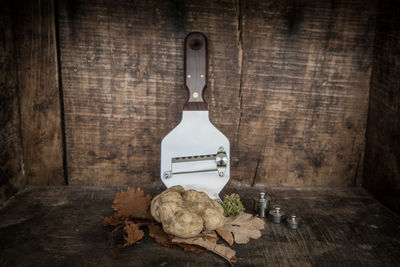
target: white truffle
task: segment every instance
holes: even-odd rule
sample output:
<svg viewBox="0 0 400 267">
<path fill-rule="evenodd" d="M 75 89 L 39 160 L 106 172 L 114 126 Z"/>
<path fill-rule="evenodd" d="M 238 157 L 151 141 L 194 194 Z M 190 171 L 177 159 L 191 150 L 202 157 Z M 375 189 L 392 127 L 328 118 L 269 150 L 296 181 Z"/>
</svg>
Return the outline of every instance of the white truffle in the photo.
<svg viewBox="0 0 400 267">
<path fill-rule="evenodd" d="M 204 212 L 204 213 L 202 217 L 204 221 L 204 230 L 209 231 L 210 231 L 223 227 L 224 219 L 223 213 L 221 214 L 218 209 L 212 208 L 207 208 Z"/>
<path fill-rule="evenodd" d="M 204 230 L 209 231 L 217 229 L 223 226 L 224 222 L 223 209 L 219 203 L 209 198 L 206 193 L 197 191 L 192 189 L 186 191 L 180 186 L 175 186 L 166 190 L 154 198 L 153 199 L 151 205 L 151 213 L 155 220 L 162 223 L 164 231 L 179 237 L 186 238 L 197 236 L 199 234 Z"/>
<path fill-rule="evenodd" d="M 165 232 L 169 233 L 182 238 L 188 238 L 193 237 L 199 234 L 203 229 L 203 222 L 202 218 L 195 213 L 185 209 L 181 209 L 172 216 L 170 220 L 163 221 L 163 228 Z"/>
</svg>

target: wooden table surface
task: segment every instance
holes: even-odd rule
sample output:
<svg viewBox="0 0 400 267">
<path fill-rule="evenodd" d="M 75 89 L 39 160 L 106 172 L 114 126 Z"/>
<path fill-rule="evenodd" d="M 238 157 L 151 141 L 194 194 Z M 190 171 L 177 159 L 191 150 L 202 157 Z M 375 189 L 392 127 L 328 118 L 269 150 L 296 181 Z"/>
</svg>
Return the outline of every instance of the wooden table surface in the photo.
<svg viewBox="0 0 400 267">
<path fill-rule="evenodd" d="M 109 230 L 101 225 L 102 217 L 112 214 L 111 204 L 118 188 L 63 186 L 40 186 L 27 188 L 8 201 L 0 211 L 0 266 L 216 266 L 228 266 L 229 264 L 213 253 L 194 254 L 175 249 L 162 247 L 148 236 L 131 247 L 119 250 L 120 254 L 118 259 L 114 258 L 108 242 Z M 360 188 L 315 188 L 311 189 L 289 188 L 248 188 L 237 191 L 243 197 L 246 208 L 251 211 L 251 200 L 261 190 L 266 190 L 272 199 L 272 203 L 278 203 L 286 210 L 296 213 L 302 220 L 298 230 L 291 230 L 283 225 L 275 225 L 267 221 L 262 237 L 247 244 L 232 246 L 237 252 L 237 266 L 400 266 L 400 217 L 389 210 Z M 154 194 L 160 192 L 163 188 L 147 188 L 147 192 Z M 226 189 L 225 192 L 233 193 L 234 189 Z"/>
</svg>

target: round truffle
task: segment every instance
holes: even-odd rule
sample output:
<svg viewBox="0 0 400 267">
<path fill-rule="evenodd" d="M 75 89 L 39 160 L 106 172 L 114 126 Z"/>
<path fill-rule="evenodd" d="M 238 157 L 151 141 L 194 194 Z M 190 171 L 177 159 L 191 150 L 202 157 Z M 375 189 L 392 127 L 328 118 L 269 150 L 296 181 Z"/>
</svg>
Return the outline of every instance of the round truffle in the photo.
<svg viewBox="0 0 400 267">
<path fill-rule="evenodd" d="M 157 196 L 153 198 L 151 205 L 151 213 L 155 220 L 162 223 L 164 231 L 179 237 L 186 238 L 197 236 L 199 234 L 203 231 L 209 231 L 217 229 L 223 226 L 224 222 L 223 209 L 219 203 L 209 198 L 206 193 L 197 191 L 192 189 L 186 191 L 180 186 L 175 186 L 166 190 Z"/>
</svg>

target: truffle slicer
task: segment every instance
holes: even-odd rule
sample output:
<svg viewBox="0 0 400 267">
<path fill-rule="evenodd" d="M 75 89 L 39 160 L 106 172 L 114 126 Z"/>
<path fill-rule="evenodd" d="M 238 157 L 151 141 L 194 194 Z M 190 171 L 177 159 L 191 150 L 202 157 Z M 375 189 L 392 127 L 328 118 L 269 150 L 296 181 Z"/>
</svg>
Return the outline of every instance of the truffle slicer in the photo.
<svg viewBox="0 0 400 267">
<path fill-rule="evenodd" d="M 218 200 L 220 192 L 228 182 L 230 177 L 230 144 L 228 138 L 221 133 L 210 121 L 207 103 L 203 100 L 203 94 L 206 88 L 207 74 L 207 39 L 203 34 L 196 32 L 188 35 L 185 40 L 185 86 L 189 93 L 189 97 L 184 106 L 181 122 L 169 133 L 163 139 L 161 145 L 161 166 L 160 170 L 161 180 L 168 188 L 175 185 L 180 185 L 187 189 L 193 189 L 207 193 L 210 198 Z"/>
</svg>

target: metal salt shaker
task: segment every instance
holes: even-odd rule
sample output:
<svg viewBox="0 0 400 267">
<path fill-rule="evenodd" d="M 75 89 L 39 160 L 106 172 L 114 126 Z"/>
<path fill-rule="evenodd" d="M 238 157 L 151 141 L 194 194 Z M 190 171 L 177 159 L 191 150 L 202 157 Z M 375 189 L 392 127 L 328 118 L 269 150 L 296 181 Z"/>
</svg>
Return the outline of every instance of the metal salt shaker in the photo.
<svg viewBox="0 0 400 267">
<path fill-rule="evenodd" d="M 278 224 L 282 222 L 282 221 L 285 217 L 285 213 L 281 211 L 281 209 L 279 205 L 276 205 L 269 213 L 269 218 L 271 222 Z"/>
<path fill-rule="evenodd" d="M 265 198 L 265 192 L 261 192 L 260 195 L 260 199 L 258 201 L 258 213 L 260 218 L 265 218 L 266 216 L 266 214 L 269 208 L 269 199 L 267 198 Z"/>
<path fill-rule="evenodd" d="M 298 228 L 299 220 L 296 216 L 297 215 L 292 215 L 288 218 L 287 219 L 287 226 L 291 229 L 296 229 Z"/>
</svg>

